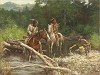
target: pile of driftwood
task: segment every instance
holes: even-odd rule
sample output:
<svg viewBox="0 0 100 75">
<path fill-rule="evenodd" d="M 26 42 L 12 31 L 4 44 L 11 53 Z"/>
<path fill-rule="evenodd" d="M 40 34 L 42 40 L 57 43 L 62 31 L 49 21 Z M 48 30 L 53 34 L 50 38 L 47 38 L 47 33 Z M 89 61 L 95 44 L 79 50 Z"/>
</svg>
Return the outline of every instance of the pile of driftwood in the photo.
<svg viewBox="0 0 100 75">
<path fill-rule="evenodd" d="M 37 66 L 44 69 L 45 70 L 47 74 L 45 75 L 61 75 L 61 72 L 68 72 L 72 75 L 80 75 L 75 71 L 73 71 L 67 68 L 61 67 L 58 65 L 58 63 L 51 58 L 45 55 L 38 53 L 37 51 L 23 43 L 22 41 L 18 40 L 15 41 L 9 42 L 4 42 L 4 48 L 8 49 L 6 48 L 10 49 L 14 49 L 15 51 L 15 49 L 19 50 L 23 50 L 23 48 L 23 47 L 28 49 L 32 51 L 33 51 L 33 53 L 37 55 L 43 62 L 43 63 L 46 65 L 40 64 L 26 65 L 13 67 L 11 69 L 21 68 L 33 66 Z M 18 48 L 14 45 L 20 46 Z M 20 48 L 21 46 L 22 48 Z"/>
<path fill-rule="evenodd" d="M 9 41 L 4 41 L 3 44 L 3 48 L 4 52 L 8 53 L 6 54 L 13 53 L 17 53 L 21 52 L 22 53 L 23 52 L 25 48 L 20 45 L 19 45 L 18 41 L 24 42 L 24 40 L 7 40 Z"/>
</svg>

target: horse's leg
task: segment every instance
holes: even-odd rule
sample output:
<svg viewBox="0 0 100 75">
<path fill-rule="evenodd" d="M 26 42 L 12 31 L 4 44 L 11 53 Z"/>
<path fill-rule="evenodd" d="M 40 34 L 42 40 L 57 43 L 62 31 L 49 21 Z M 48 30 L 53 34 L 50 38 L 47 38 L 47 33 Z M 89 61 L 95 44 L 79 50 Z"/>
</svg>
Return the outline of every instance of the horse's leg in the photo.
<svg viewBox="0 0 100 75">
<path fill-rule="evenodd" d="M 26 56 L 25 47 L 21 47 L 23 48 L 23 54 L 25 54 Z"/>
<path fill-rule="evenodd" d="M 51 44 L 50 53 L 50 55 L 53 56 L 53 52 L 52 54 L 53 50 L 52 52 L 54 43 L 53 41 Z"/>
<path fill-rule="evenodd" d="M 91 45 L 89 45 L 88 53 L 90 53 L 91 49 Z"/>
<path fill-rule="evenodd" d="M 51 53 L 51 44 L 52 43 L 48 44 L 49 49 L 49 53 L 48 51 L 50 57 Z"/>
<path fill-rule="evenodd" d="M 39 49 L 39 53 L 43 54 L 42 47 L 41 41 L 40 43 L 39 41 L 40 46 Z"/>
<path fill-rule="evenodd" d="M 30 51 L 29 54 L 29 63 L 32 58 L 32 51 Z"/>
<path fill-rule="evenodd" d="M 60 40 L 59 45 L 60 51 L 60 55 L 62 55 L 62 49 L 61 51 L 62 46 L 62 42 Z"/>
<path fill-rule="evenodd" d="M 87 57 L 87 50 L 85 50 L 85 53 Z"/>
<path fill-rule="evenodd" d="M 88 51 L 88 46 L 85 47 L 85 53 L 87 57 Z"/>
<path fill-rule="evenodd" d="M 58 39 L 56 43 L 57 47 L 57 52 L 59 49 L 59 43 Z"/>
<path fill-rule="evenodd" d="M 56 46 L 58 54 L 60 54 L 60 50 L 59 52 L 60 47 L 60 43 L 58 42 L 60 42 L 58 38 L 56 38 Z"/>
<path fill-rule="evenodd" d="M 91 45 L 88 45 L 86 48 L 86 53 L 85 51 L 86 55 L 86 57 L 89 52 L 90 54 L 91 46 Z"/>
</svg>

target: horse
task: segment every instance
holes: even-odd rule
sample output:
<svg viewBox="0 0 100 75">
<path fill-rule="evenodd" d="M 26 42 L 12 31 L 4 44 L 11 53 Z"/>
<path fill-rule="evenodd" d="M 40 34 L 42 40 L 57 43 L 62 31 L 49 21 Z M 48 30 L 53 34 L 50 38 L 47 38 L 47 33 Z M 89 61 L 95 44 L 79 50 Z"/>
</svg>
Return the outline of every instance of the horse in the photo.
<svg viewBox="0 0 100 75">
<path fill-rule="evenodd" d="M 46 40 L 47 43 L 50 39 L 50 38 L 46 30 L 44 29 L 42 30 L 41 30 L 37 33 L 35 34 L 31 37 L 29 39 L 27 43 L 27 45 L 31 47 L 40 53 L 43 53 L 42 49 L 42 45 L 40 41 L 42 39 Z M 31 60 L 32 56 L 32 54 L 33 52 L 29 50 L 29 62 Z"/>
<path fill-rule="evenodd" d="M 55 43 L 57 47 L 57 52 L 59 48 L 60 56 L 62 54 L 61 47 L 62 49 L 62 44 L 64 40 L 64 36 L 59 32 L 57 33 L 51 32 L 50 34 L 49 32 L 50 40 L 51 40 L 49 44 L 49 52 L 51 56 L 53 52 L 52 50 L 53 50 L 54 43 Z"/>
</svg>

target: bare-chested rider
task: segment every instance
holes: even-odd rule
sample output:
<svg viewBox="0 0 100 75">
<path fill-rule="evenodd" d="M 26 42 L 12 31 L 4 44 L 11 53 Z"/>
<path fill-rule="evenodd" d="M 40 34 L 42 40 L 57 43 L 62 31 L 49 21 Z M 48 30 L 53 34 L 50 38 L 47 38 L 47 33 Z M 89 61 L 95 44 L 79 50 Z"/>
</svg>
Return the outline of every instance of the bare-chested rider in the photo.
<svg viewBox="0 0 100 75">
<path fill-rule="evenodd" d="M 48 32 L 50 33 L 54 32 L 52 33 L 58 33 L 58 29 L 59 25 L 56 20 L 55 18 L 52 18 L 50 22 L 50 24 L 48 24 Z"/>
</svg>

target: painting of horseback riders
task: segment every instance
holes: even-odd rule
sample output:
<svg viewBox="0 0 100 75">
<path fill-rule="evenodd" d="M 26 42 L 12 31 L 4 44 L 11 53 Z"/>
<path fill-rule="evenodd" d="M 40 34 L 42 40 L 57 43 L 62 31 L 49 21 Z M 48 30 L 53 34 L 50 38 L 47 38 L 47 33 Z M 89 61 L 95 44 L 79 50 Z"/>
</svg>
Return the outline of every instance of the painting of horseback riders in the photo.
<svg viewBox="0 0 100 75">
<path fill-rule="evenodd" d="M 0 75 L 100 75 L 100 0 L 0 0 Z"/>
</svg>

